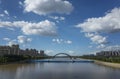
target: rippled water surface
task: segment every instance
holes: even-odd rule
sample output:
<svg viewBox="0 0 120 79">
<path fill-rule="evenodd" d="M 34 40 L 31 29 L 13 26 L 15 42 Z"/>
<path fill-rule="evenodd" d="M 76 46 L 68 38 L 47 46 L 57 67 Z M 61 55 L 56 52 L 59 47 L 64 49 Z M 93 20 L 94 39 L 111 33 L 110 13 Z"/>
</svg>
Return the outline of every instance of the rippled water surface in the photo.
<svg viewBox="0 0 120 79">
<path fill-rule="evenodd" d="M 83 63 L 78 62 L 73 63 L 69 62 L 70 63 L 64 62 L 59 63 L 51 62 L 33 62 L 35 63 L 31 62 L 33 63 L 17 64 L 1 65 L 0 68 L 0 79 L 120 79 L 120 70 L 118 69 L 111 68 L 98 65 L 97 65 L 93 63 L 85 63 L 81 62 Z"/>
</svg>

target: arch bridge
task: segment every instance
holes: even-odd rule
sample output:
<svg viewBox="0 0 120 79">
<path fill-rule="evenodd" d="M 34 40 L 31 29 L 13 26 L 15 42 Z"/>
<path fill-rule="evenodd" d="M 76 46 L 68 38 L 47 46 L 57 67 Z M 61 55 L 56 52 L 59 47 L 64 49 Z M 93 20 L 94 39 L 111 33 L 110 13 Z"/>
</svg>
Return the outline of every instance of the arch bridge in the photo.
<svg viewBox="0 0 120 79">
<path fill-rule="evenodd" d="M 59 53 L 57 54 L 56 54 L 52 57 L 54 58 L 58 56 L 59 55 L 65 55 L 71 59 L 72 59 L 72 56 L 66 53 Z"/>
</svg>

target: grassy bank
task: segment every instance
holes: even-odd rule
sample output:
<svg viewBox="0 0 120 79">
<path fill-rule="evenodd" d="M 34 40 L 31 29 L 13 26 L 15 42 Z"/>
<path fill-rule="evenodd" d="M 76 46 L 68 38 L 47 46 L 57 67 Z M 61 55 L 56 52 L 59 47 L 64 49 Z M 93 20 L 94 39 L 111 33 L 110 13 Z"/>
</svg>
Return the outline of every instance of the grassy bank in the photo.
<svg viewBox="0 0 120 79">
<path fill-rule="evenodd" d="M 113 63 L 120 63 L 120 56 L 112 56 L 114 57 L 110 56 L 112 57 L 102 56 L 81 56 L 81 58 L 87 59 L 91 59 L 101 61 Z"/>
<path fill-rule="evenodd" d="M 120 57 L 118 56 L 112 56 L 114 57 L 110 56 L 112 57 L 100 56 L 81 56 L 81 58 L 85 59 L 89 59 L 94 60 L 96 64 L 107 66 L 115 68 L 120 68 Z"/>
<path fill-rule="evenodd" d="M 0 56 L 0 64 L 14 63 L 25 62 L 23 61 L 34 59 L 45 59 L 49 57 L 38 56 L 34 56 L 22 55 L 3 55 L 5 56 Z"/>
<path fill-rule="evenodd" d="M 103 65 L 106 66 L 114 68 L 120 68 L 120 63 L 113 63 L 100 61 L 95 60 L 95 64 Z"/>
</svg>

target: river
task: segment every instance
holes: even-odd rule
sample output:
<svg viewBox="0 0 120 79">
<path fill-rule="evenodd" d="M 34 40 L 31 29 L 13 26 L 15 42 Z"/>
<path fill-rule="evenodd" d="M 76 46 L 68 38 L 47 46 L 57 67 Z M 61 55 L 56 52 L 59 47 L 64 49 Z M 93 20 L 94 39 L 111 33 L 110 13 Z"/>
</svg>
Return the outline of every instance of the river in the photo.
<svg viewBox="0 0 120 79">
<path fill-rule="evenodd" d="M 120 70 L 118 69 L 116 69 L 108 67 L 98 65 L 91 62 L 73 62 L 75 63 L 71 62 L 58 62 L 60 63 L 54 62 L 35 62 L 37 61 L 29 63 L 16 64 L 0 65 L 0 79 L 120 79 Z"/>
</svg>

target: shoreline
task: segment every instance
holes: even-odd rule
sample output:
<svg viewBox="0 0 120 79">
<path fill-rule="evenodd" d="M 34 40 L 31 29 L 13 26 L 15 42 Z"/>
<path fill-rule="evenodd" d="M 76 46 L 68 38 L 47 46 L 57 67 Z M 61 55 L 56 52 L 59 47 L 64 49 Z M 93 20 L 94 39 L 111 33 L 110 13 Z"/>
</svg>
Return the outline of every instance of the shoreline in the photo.
<svg viewBox="0 0 120 79">
<path fill-rule="evenodd" d="M 120 70 L 120 63 L 114 63 L 106 62 L 102 61 L 94 60 L 95 65 L 96 64 L 105 66 L 115 68 L 119 68 Z"/>
<path fill-rule="evenodd" d="M 90 59 L 85 59 L 88 60 L 93 60 L 95 64 L 96 64 L 109 67 L 114 68 L 120 69 L 120 63 L 114 63 L 102 61 L 98 60 Z M 80 59 L 84 59 L 86 58 L 82 58 Z"/>
<path fill-rule="evenodd" d="M 22 60 L 24 61 L 20 61 L 12 62 L 0 63 L 0 65 L 6 65 L 13 64 L 17 64 L 26 63 L 28 61 L 26 60 Z"/>
<path fill-rule="evenodd" d="M 120 63 L 114 63 L 101 61 L 97 60 L 93 60 L 95 64 L 101 65 L 114 68 L 119 68 L 120 70 Z M 1 63 L 0 64 L 1 65 L 13 64 L 20 63 L 24 63 L 28 61 L 29 60 L 22 60 L 24 61 L 13 62 Z M 87 59 L 90 60 L 92 59 Z M 83 59 L 83 58 L 82 57 L 82 59 Z"/>
</svg>

